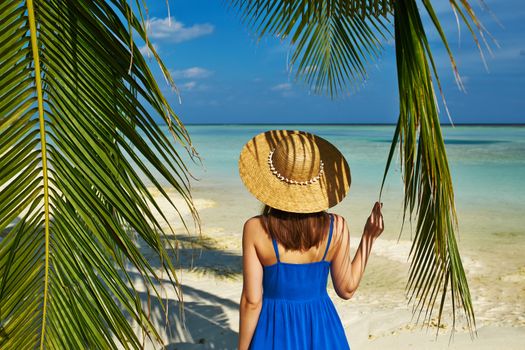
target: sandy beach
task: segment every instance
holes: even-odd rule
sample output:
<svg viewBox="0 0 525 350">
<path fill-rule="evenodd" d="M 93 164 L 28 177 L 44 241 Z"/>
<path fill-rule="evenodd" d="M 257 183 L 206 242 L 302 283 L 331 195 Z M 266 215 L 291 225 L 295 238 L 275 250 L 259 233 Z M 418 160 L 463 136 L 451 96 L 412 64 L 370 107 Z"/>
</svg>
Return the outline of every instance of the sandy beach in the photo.
<svg viewBox="0 0 525 350">
<path fill-rule="evenodd" d="M 429 327 L 412 314 L 413 302 L 409 304 L 405 291 L 410 263 L 408 259 L 413 233 L 410 223 L 406 222 L 401 233 L 403 209 L 402 204 L 403 192 L 398 160 L 393 164 L 381 198 L 386 229 L 374 245 L 363 279 L 354 297 L 347 301 L 337 298 L 329 282 L 328 289 L 343 323 L 352 350 L 388 348 L 393 349 L 525 349 L 525 233 L 522 216 L 525 211 L 523 179 L 525 175 L 523 128 L 500 128 L 460 127 L 445 129 L 455 189 L 459 225 L 456 235 L 473 302 L 478 336 L 472 340 L 459 311 L 454 336 L 450 339 L 452 325 L 450 296 L 445 303 L 444 314 L 436 340 L 438 307 L 434 309 Z M 163 333 L 168 349 L 235 349 L 237 342 L 239 301 L 242 287 L 241 232 L 245 220 L 260 213 L 262 205 L 248 193 L 238 177 L 237 168 L 238 153 L 245 141 L 268 126 L 238 126 L 234 127 L 192 126 L 190 131 L 205 166 L 193 168 L 192 194 L 202 221 L 202 236 L 197 234 L 185 205 L 172 189 L 167 191 L 187 221 L 191 233 L 184 230 L 178 215 L 157 192 L 152 192 L 173 228 L 179 244 L 179 275 L 183 288 L 186 329 L 179 317 L 177 298 L 170 286 L 165 285 L 165 298 L 169 298 L 168 327 L 163 326 L 165 318 L 157 309 L 156 320 Z M 348 158 L 352 173 L 352 184 L 349 195 L 330 211 L 344 216 L 349 224 L 352 255 L 358 246 L 364 225 L 374 202 L 378 196 L 392 128 L 371 126 L 358 127 L 300 126 L 307 131 L 315 131 L 331 140 Z"/>
<path fill-rule="evenodd" d="M 355 296 L 347 301 L 338 298 L 329 283 L 329 293 L 341 317 L 351 348 L 355 350 L 387 348 L 392 349 L 523 349 L 525 345 L 525 261 L 518 252 L 509 251 L 505 259 L 490 256 L 473 246 L 466 235 L 460 239 L 460 247 L 472 294 L 477 326 L 477 337 L 472 340 L 461 317 L 457 320 L 456 331 L 451 339 L 450 305 L 446 303 L 445 316 L 436 339 L 437 317 L 433 318 L 430 326 L 420 321 L 416 323 L 411 311 L 413 304 L 407 304 L 404 289 L 408 274 L 409 232 L 404 232 L 401 240 L 397 241 L 400 225 L 401 210 L 385 211 L 385 219 L 390 225 L 376 242 L 365 275 Z M 179 274 L 183 289 L 185 326 L 180 317 L 179 306 L 176 295 L 168 284 L 163 285 L 164 296 L 168 301 L 168 325 L 164 325 L 165 317 L 154 304 L 152 316 L 161 330 L 168 349 L 236 349 L 238 329 L 238 308 L 242 285 L 241 247 L 240 243 L 242 222 L 260 209 L 258 203 L 239 192 L 235 197 L 243 209 L 239 211 L 239 206 L 230 206 L 227 211 L 211 198 L 194 198 L 202 219 L 202 236 L 181 234 L 176 237 L 180 243 Z M 362 212 L 354 215 L 357 219 L 351 220 L 351 248 L 354 253 L 360 239 L 359 228 L 366 221 L 366 207 Z M 169 192 L 184 216 L 191 222 L 188 211 L 176 194 Z M 178 232 L 183 231 L 175 213 L 168 218 Z M 165 212 L 171 213 L 167 200 L 159 198 L 158 202 Z M 501 261 L 513 261 L 516 266 L 501 267 Z M 334 208 L 333 212 L 344 212 L 349 209 L 344 205 Z M 388 196 L 384 198 L 385 206 L 396 200 Z M 232 223 L 232 211 L 238 216 Z M 147 342 L 146 348 L 155 348 Z"/>
</svg>

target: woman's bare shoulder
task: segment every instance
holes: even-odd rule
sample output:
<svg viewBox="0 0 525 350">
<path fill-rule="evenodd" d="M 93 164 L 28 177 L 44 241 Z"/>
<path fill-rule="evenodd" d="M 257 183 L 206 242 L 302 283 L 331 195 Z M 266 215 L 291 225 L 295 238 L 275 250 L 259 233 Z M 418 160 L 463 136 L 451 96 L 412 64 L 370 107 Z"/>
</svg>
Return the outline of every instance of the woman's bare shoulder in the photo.
<svg viewBox="0 0 525 350">
<path fill-rule="evenodd" d="M 244 224 L 245 229 L 246 228 L 250 228 L 261 227 L 262 225 L 262 215 L 257 215 L 247 219 Z"/>
<path fill-rule="evenodd" d="M 247 219 L 244 224 L 243 231 L 243 237 L 247 238 L 248 237 L 252 237 L 257 236 L 258 232 L 264 231 L 262 220 L 262 215 L 258 215 Z"/>
<path fill-rule="evenodd" d="M 336 213 L 330 213 L 333 215 L 334 219 L 333 236 L 338 240 L 343 237 L 343 233 L 345 232 L 349 232 L 349 227 L 346 218 L 342 215 L 340 215 Z"/>
<path fill-rule="evenodd" d="M 334 224 L 340 227 L 343 227 L 347 225 L 347 221 L 345 217 L 339 214 L 335 213 L 330 213 L 334 218 Z"/>
</svg>

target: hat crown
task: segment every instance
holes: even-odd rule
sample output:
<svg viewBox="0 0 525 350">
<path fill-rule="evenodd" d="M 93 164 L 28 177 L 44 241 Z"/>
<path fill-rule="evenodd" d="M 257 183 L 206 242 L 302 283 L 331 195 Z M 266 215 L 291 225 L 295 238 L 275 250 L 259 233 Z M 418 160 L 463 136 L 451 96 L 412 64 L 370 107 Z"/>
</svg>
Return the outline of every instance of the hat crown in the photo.
<svg viewBox="0 0 525 350">
<path fill-rule="evenodd" d="M 273 166 L 280 174 L 287 178 L 297 181 L 307 181 L 319 175 L 321 167 L 321 161 L 320 152 L 315 140 L 302 134 L 293 134 L 281 139 L 276 145 L 272 157 Z"/>
</svg>

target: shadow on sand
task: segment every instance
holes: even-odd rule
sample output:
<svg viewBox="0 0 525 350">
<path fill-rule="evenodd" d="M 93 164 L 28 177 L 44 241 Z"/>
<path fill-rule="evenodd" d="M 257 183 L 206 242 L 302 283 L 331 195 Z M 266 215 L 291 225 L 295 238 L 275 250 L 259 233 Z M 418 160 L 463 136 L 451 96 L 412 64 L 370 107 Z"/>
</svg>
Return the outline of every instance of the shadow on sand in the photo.
<svg viewBox="0 0 525 350">
<path fill-rule="evenodd" d="M 207 236 L 177 235 L 175 236 L 167 236 L 166 239 L 170 240 L 172 245 L 178 245 L 178 250 L 176 255 L 172 257 L 173 264 L 178 268 L 184 269 L 204 275 L 209 275 L 222 278 L 240 278 L 242 271 L 242 256 L 234 252 L 221 249 L 219 245 L 219 241 Z M 146 247 L 140 249 L 145 255 L 153 268 L 161 268 L 160 263 L 157 256 Z"/>
<path fill-rule="evenodd" d="M 184 311 L 182 315 L 179 309 L 181 305 L 176 296 L 163 300 L 167 308 L 167 320 L 159 301 L 154 297 L 148 298 L 147 292 L 139 292 L 144 308 L 150 307 L 152 321 L 160 333 L 166 345 L 164 349 L 171 350 L 200 349 L 237 349 L 237 332 L 233 331 L 229 314 L 238 312 L 239 304 L 229 299 L 220 297 L 207 291 L 183 284 L 182 289 L 184 301 L 183 305 Z M 235 279 L 241 276 L 242 270 L 242 258 L 239 254 L 219 249 L 216 240 L 203 236 L 181 236 L 171 237 L 167 236 L 169 240 L 175 238 L 178 242 L 178 259 L 173 258 L 173 262 L 177 268 L 182 268 L 190 271 L 227 279 Z M 162 268 L 159 261 L 154 256 L 149 254 L 146 247 L 143 251 L 154 269 Z M 130 272 L 131 278 L 142 279 L 139 275 Z M 169 280 L 163 280 L 166 286 L 170 285 Z M 236 316 L 233 322 L 237 322 Z"/>
<path fill-rule="evenodd" d="M 209 349 L 225 350 L 237 348 L 237 341 L 238 333 L 232 330 L 232 325 L 227 313 L 238 313 L 239 303 L 187 285 L 182 285 L 184 314 L 180 312 L 181 304 L 176 296 L 163 301 L 167 309 L 166 314 L 156 297 L 149 295 L 145 292 L 138 292 L 139 296 L 145 309 L 150 309 L 150 316 L 153 324 L 165 342 L 165 350 Z M 176 269 L 181 268 L 222 278 L 235 278 L 241 275 L 242 269 L 242 257 L 237 254 L 219 249 L 216 240 L 202 236 L 179 236 L 171 237 L 167 239 L 176 239 L 179 245 L 178 254 L 178 259 L 173 259 Z M 142 242 L 137 242 L 141 247 L 142 252 L 154 269 L 162 269 L 159 258 Z M 139 283 L 143 279 L 138 273 L 127 271 L 131 278 Z M 144 349 L 156 349 L 160 348 L 145 340 Z M 8 234 L 12 226 L 0 232 L 0 241 Z M 6 336 L 5 331 L 0 324 L 0 342 Z M 144 336 L 134 322 L 130 319 L 140 338 Z M 171 285 L 169 280 L 160 280 L 167 286 Z"/>
<path fill-rule="evenodd" d="M 182 286 L 184 299 L 183 306 L 184 310 L 181 314 L 180 303 L 177 299 L 162 299 L 167 309 L 165 314 L 158 300 L 152 296 L 148 297 L 147 292 L 138 292 L 144 307 L 147 308 L 149 303 L 151 320 L 167 346 L 162 349 L 173 350 L 204 349 L 237 349 L 237 333 L 231 329 L 231 324 L 227 313 L 238 310 L 239 304 L 228 299 L 219 297 L 211 293 L 188 286 Z M 157 348 L 145 341 L 145 349 Z"/>
</svg>

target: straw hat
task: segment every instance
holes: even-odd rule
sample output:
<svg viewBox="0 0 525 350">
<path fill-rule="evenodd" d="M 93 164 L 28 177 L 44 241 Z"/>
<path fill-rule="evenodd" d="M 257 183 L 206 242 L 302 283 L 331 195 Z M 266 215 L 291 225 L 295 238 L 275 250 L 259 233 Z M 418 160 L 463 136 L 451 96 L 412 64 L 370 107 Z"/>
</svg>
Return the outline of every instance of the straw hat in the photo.
<svg viewBox="0 0 525 350">
<path fill-rule="evenodd" d="M 273 208 L 296 213 L 311 213 L 325 210 L 339 203 L 346 195 L 349 189 L 351 181 L 350 169 L 343 155 L 330 143 L 324 139 L 313 134 L 301 131 L 279 130 L 271 130 L 258 135 L 245 144 L 241 152 L 239 160 L 239 171 L 241 179 L 247 188 L 257 199 Z"/>
</svg>

